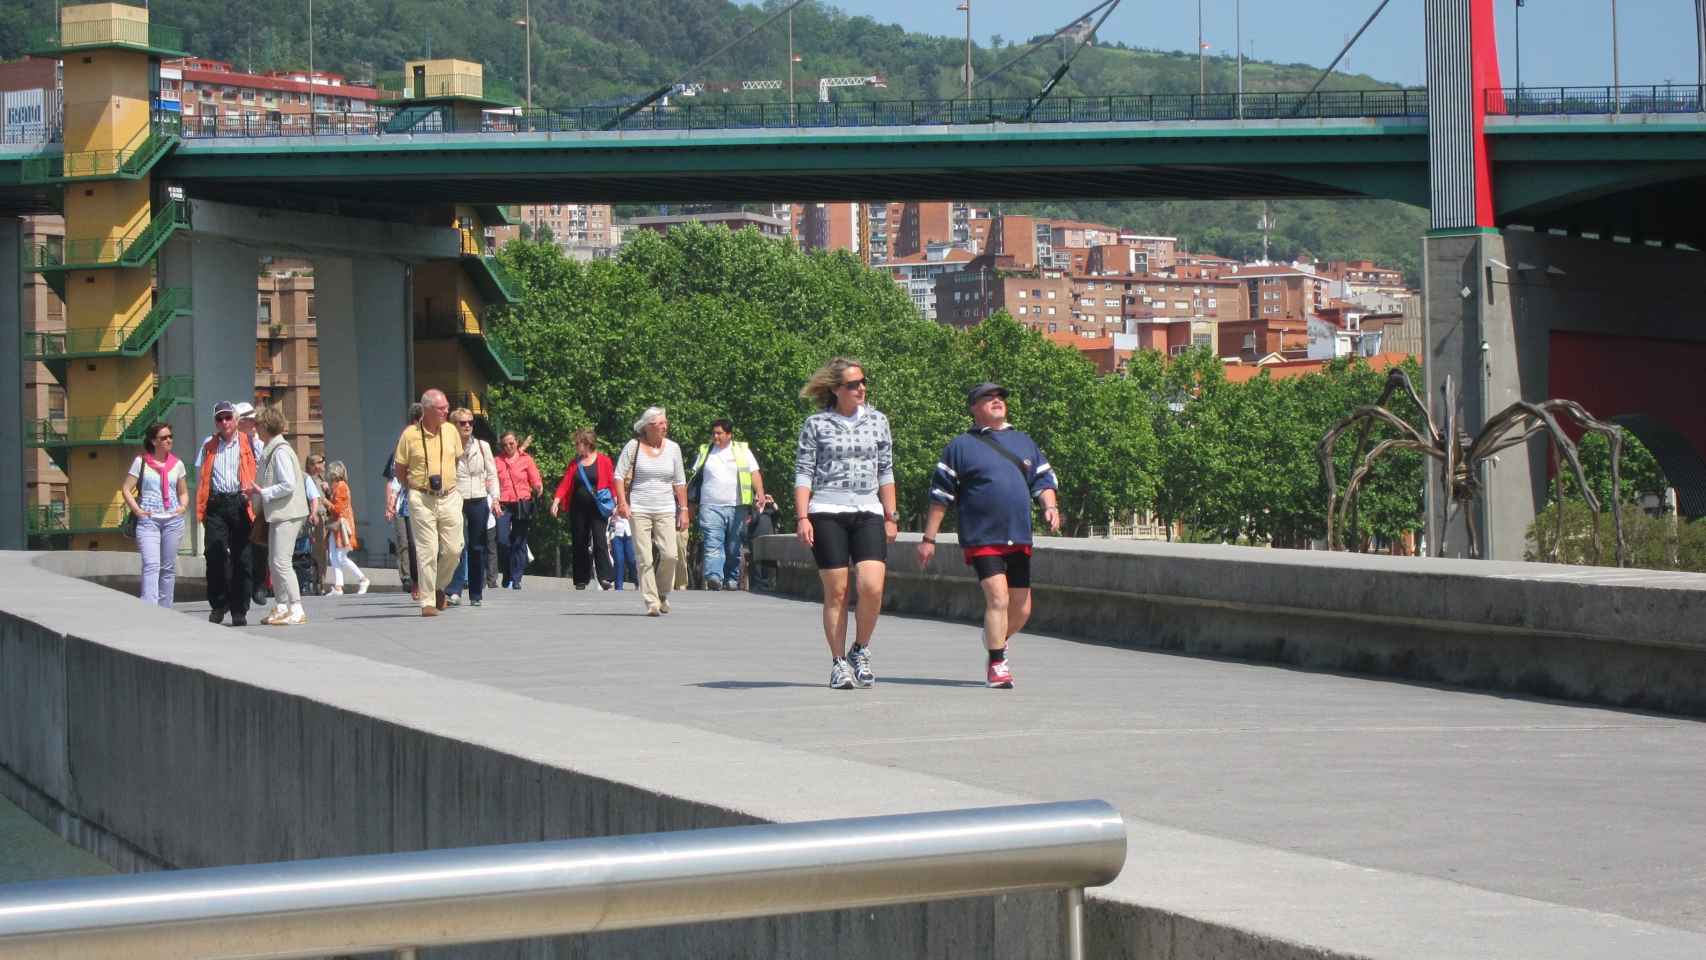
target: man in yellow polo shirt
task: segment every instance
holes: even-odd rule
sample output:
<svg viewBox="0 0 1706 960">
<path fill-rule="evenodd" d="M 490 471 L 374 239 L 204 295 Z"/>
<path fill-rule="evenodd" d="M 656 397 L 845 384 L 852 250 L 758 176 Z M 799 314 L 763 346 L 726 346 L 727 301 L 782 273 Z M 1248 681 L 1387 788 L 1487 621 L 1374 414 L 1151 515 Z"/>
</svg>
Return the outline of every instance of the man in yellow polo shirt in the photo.
<svg viewBox="0 0 1706 960">
<path fill-rule="evenodd" d="M 394 450 L 395 476 L 407 487 L 410 531 L 416 549 L 422 616 L 435 616 L 448 605 L 444 589 L 455 572 L 464 543 L 462 499 L 457 488 L 456 464 L 461 452 L 460 433 L 446 424 L 450 405 L 442 390 L 428 389 L 421 398 L 422 416 L 419 422 L 404 429 Z"/>
</svg>

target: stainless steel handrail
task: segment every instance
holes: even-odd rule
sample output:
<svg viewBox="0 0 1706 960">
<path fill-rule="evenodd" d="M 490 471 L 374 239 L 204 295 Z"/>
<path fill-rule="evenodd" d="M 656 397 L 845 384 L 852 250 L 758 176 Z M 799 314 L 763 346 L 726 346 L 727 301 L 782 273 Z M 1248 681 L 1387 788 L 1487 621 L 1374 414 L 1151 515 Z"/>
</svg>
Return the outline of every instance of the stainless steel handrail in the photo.
<svg viewBox="0 0 1706 960">
<path fill-rule="evenodd" d="M 119 960 L 262 960 L 382 951 L 412 959 L 417 948 L 919 902 L 1031 890 L 1062 889 L 1064 957 L 1082 958 L 1083 887 L 1107 884 L 1119 874 L 1126 852 L 1125 828 L 1119 813 L 1102 801 L 1077 801 L 868 818 L 767 825 L 266 864 L 0 886 L 0 956 L 8 960 Z"/>
</svg>

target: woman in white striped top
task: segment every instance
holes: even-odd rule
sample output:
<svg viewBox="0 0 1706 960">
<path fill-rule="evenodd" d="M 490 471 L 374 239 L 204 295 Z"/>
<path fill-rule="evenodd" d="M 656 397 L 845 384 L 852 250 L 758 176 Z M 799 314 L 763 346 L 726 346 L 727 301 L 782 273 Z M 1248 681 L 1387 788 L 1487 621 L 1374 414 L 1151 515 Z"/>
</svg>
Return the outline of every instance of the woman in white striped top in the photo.
<svg viewBox="0 0 1706 960">
<path fill-rule="evenodd" d="M 686 529 L 688 522 L 685 470 L 680 446 L 667 437 L 669 425 L 665 408 L 655 406 L 647 409 L 633 426 L 637 437 L 625 446 L 615 467 L 617 514 L 631 522 L 638 563 L 639 587 L 648 617 L 669 613 L 668 595 L 674 579 L 676 564 L 681 561 L 677 547 L 678 531 Z"/>
</svg>

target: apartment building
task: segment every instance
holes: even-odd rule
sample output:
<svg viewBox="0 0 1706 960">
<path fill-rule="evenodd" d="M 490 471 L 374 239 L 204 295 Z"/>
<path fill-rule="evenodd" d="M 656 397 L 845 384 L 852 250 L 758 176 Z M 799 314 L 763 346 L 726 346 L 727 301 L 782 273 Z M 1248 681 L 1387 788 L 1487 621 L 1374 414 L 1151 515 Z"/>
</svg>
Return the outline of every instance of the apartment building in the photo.
<svg viewBox="0 0 1706 960">
<path fill-rule="evenodd" d="M 620 229 L 613 221 L 612 207 L 608 204 L 582 204 L 551 203 L 518 205 L 511 224 L 484 227 L 485 250 L 491 254 L 506 243 L 521 236 L 523 224 L 527 227 L 530 236 L 536 236 L 547 230 L 551 238 L 570 259 L 590 260 L 609 256 L 621 243 Z"/>
<path fill-rule="evenodd" d="M 287 436 L 301 458 L 325 451 L 313 269 L 311 261 L 288 258 L 262 258 L 257 277 L 254 405 L 280 407 L 291 427 Z"/>
<path fill-rule="evenodd" d="M 351 81 L 339 74 L 322 71 L 273 71 L 261 74 L 239 71 L 229 62 L 193 57 L 162 61 L 160 100 L 179 102 L 186 136 L 211 135 L 218 129 L 261 129 L 268 132 L 306 134 L 315 131 L 369 128 L 377 119 L 376 104 L 385 94 L 370 84 Z"/>
<path fill-rule="evenodd" d="M 893 258 L 873 267 L 887 273 L 896 284 L 906 291 L 923 318 L 933 321 L 938 319 L 937 280 L 948 274 L 963 271 L 974 259 L 971 253 L 953 247 L 945 242 L 932 243 L 924 252 L 909 256 Z"/>
<path fill-rule="evenodd" d="M 1021 323 L 1044 332 L 1070 331 L 1074 324 L 1073 313 L 1072 280 L 1059 270 L 1013 271 L 1011 260 L 985 254 L 968 263 L 963 269 L 938 276 L 935 281 L 936 317 L 937 321 L 964 327 L 974 326 L 998 310 L 1006 310 Z"/>
<path fill-rule="evenodd" d="M 782 239 L 788 235 L 788 223 L 780 218 L 764 214 L 744 211 L 710 212 L 662 216 L 636 217 L 625 222 L 625 226 L 631 229 L 646 230 L 666 234 L 677 226 L 692 223 L 726 227 L 731 230 L 754 229 L 764 236 L 774 239 Z"/>
<path fill-rule="evenodd" d="M 1403 296 L 1409 292 L 1402 271 L 1377 265 L 1373 261 L 1364 259 L 1351 261 L 1329 261 L 1320 272 L 1325 276 L 1344 284 L 1349 294 L 1353 298 L 1368 294 L 1387 294 L 1395 296 Z"/>
<path fill-rule="evenodd" d="M 1343 285 L 1325 276 L 1292 266 L 1245 265 L 1231 276 L 1245 283 L 1250 319 L 1277 319 L 1301 321 L 1327 307 L 1333 299 L 1342 297 Z"/>
<path fill-rule="evenodd" d="M 859 219 L 861 204 L 847 202 L 793 204 L 790 218 L 794 239 L 802 249 L 813 251 L 845 250 L 858 254 L 862 250 Z M 887 209 L 885 204 L 885 224 L 887 219 Z"/>
</svg>

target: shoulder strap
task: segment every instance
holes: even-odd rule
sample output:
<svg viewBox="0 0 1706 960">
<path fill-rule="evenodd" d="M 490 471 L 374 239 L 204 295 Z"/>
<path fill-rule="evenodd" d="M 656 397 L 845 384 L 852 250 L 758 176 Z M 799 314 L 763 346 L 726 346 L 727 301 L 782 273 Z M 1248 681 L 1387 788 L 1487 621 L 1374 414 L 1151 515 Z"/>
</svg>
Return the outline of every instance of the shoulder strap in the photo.
<svg viewBox="0 0 1706 960">
<path fill-rule="evenodd" d="M 970 435 L 992 448 L 1015 466 L 1028 485 L 1030 481 L 1030 471 L 1021 458 L 1017 456 L 998 443 L 988 432 L 974 432 Z"/>
</svg>

